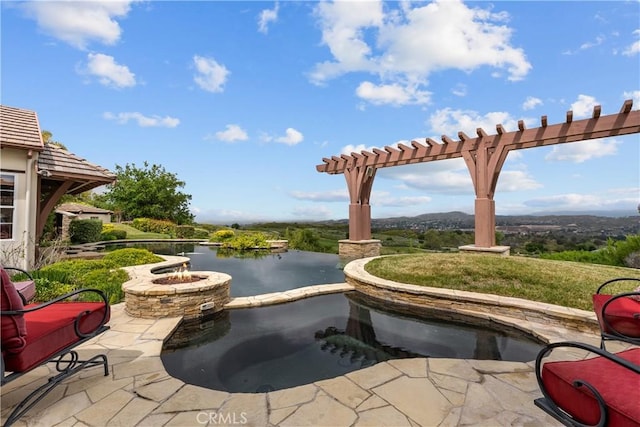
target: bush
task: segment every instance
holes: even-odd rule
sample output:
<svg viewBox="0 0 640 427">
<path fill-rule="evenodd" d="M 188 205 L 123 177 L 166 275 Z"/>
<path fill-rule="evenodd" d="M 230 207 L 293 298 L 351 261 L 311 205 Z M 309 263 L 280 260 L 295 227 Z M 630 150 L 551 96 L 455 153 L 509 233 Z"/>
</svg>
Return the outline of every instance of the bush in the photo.
<svg viewBox="0 0 640 427">
<path fill-rule="evenodd" d="M 194 233 L 193 238 L 200 239 L 209 239 L 210 235 L 210 233 L 207 229 L 203 228 L 194 228 Z"/>
<path fill-rule="evenodd" d="M 640 251 L 640 235 L 630 235 L 623 241 L 615 241 L 611 239 L 607 243 L 607 247 L 594 251 L 566 251 L 541 255 L 541 258 L 547 259 L 569 261 L 583 262 L 616 266 L 626 266 L 625 260 L 629 259 L 633 253 Z"/>
<path fill-rule="evenodd" d="M 116 265 L 104 259 L 96 260 L 85 260 L 80 259 L 76 260 L 67 260 L 59 262 L 46 266 L 34 273 L 36 276 L 45 277 L 65 283 L 74 284 L 74 285 L 79 284 L 81 277 L 94 270 L 115 268 Z"/>
<path fill-rule="evenodd" d="M 120 249 L 110 252 L 104 256 L 102 260 L 115 267 L 120 267 L 155 263 L 164 261 L 164 259 L 145 249 L 133 248 L 123 248 L 125 249 Z"/>
<path fill-rule="evenodd" d="M 167 234 L 173 237 L 176 235 L 176 225 L 170 221 L 164 220 L 159 220 L 147 218 L 135 218 L 131 224 L 131 226 L 141 231 L 146 232 L 159 233 L 163 234 Z"/>
<path fill-rule="evenodd" d="M 91 288 L 101 290 L 105 293 L 110 304 L 114 304 L 118 303 L 124 299 L 124 293 L 121 285 L 129 279 L 127 272 L 121 269 L 98 269 L 90 272 L 81 278 L 82 285 L 79 287 L 86 288 Z M 80 299 L 84 301 L 101 301 L 100 297 L 94 293 L 84 293 L 80 295 Z"/>
<path fill-rule="evenodd" d="M 235 234 L 234 230 L 228 229 L 222 229 L 215 232 L 214 232 L 210 239 L 210 241 L 215 242 L 224 242 L 234 238 Z"/>
<path fill-rule="evenodd" d="M 70 292 L 77 288 L 73 285 L 52 280 L 45 277 L 37 278 L 34 277 L 36 288 L 36 294 L 33 301 L 42 302 L 46 302 Z"/>
<path fill-rule="evenodd" d="M 194 231 L 194 227 L 189 225 L 179 225 L 177 226 L 176 227 L 176 237 L 179 238 L 193 238 L 195 233 Z"/>
<path fill-rule="evenodd" d="M 79 244 L 94 242 L 99 241 L 102 233 L 102 223 L 100 220 L 86 219 L 77 219 L 71 221 L 69 227 L 70 239 L 72 243 Z"/>
<path fill-rule="evenodd" d="M 222 245 L 223 248 L 230 249 L 241 250 L 239 251 L 257 248 L 264 248 L 268 247 L 266 236 L 262 233 L 245 233 L 237 236 L 232 239 L 225 241 Z"/>
<path fill-rule="evenodd" d="M 127 236 L 127 232 L 124 230 L 111 229 L 113 230 L 111 230 L 107 232 L 103 231 L 100 238 L 102 241 L 119 240 L 125 240 Z"/>
</svg>

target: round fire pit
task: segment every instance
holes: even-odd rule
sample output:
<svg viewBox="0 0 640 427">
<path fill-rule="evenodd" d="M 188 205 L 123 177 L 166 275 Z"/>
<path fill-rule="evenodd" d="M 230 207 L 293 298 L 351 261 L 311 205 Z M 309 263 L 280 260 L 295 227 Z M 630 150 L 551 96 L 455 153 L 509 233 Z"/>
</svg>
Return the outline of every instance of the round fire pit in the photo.
<svg viewBox="0 0 640 427">
<path fill-rule="evenodd" d="M 215 272 L 191 272 L 186 276 L 176 276 L 175 273 L 155 274 L 131 280 L 123 285 L 125 296 L 125 309 L 128 314 L 134 317 L 147 318 L 158 318 L 182 316 L 187 319 L 200 317 L 200 316 L 222 310 L 224 305 L 230 301 L 230 291 L 231 275 Z"/>
<path fill-rule="evenodd" d="M 155 284 L 166 285 L 173 285 L 186 284 L 200 281 L 200 280 L 208 278 L 205 276 L 198 276 L 192 274 L 186 277 L 178 277 L 171 275 L 157 279 L 156 279 L 151 282 Z"/>
</svg>

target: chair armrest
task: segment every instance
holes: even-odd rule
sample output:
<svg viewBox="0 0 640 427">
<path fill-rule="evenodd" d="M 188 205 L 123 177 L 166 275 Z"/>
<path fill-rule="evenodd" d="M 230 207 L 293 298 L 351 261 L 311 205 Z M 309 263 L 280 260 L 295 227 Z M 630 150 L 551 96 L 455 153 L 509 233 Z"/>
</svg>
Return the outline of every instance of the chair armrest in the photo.
<svg viewBox="0 0 640 427">
<path fill-rule="evenodd" d="M 582 425 L 568 415 L 566 411 L 558 406 L 546 389 L 542 379 L 542 368 L 544 364 L 542 359 L 547 356 L 555 349 L 561 347 L 567 347 L 581 349 L 597 355 L 621 366 L 633 373 L 640 375 L 640 366 L 622 358 L 617 355 L 585 343 L 577 342 L 567 341 L 549 344 L 542 349 L 538 354 L 535 361 L 535 372 L 539 388 L 543 395 L 545 400 L 543 405 L 552 409 L 554 417 L 566 425 Z M 606 402 L 598 390 L 585 379 L 581 378 L 576 378 L 573 382 L 573 387 L 585 387 L 592 393 L 598 404 L 600 416 L 600 422 L 596 425 L 605 425 L 607 421 L 607 407 Z M 585 377 L 588 377 L 588 372 L 585 372 Z"/>
<path fill-rule="evenodd" d="M 19 315 L 44 309 L 54 304 L 84 293 L 94 293 L 98 294 L 104 303 L 105 309 L 102 317 L 96 329 L 88 333 L 81 332 L 79 328 L 80 319 L 89 312 L 79 312 L 75 322 L 75 328 L 76 334 L 80 337 L 86 337 L 92 335 L 105 325 L 110 315 L 110 306 L 106 295 L 102 290 L 90 288 L 85 288 L 83 289 L 78 289 L 53 299 L 44 303 L 35 305 L 21 310 L 0 311 L 0 315 Z"/>
<path fill-rule="evenodd" d="M 607 281 L 601 284 L 597 289 L 596 293 L 599 294 L 603 288 L 612 283 L 622 281 L 636 281 L 640 282 L 640 279 L 636 278 L 616 278 Z"/>
<path fill-rule="evenodd" d="M 29 280 L 33 280 L 33 276 L 27 271 L 23 269 L 15 267 L 11 267 L 3 266 L 2 268 L 6 270 L 11 270 L 16 271 L 23 274 L 27 276 Z"/>
</svg>

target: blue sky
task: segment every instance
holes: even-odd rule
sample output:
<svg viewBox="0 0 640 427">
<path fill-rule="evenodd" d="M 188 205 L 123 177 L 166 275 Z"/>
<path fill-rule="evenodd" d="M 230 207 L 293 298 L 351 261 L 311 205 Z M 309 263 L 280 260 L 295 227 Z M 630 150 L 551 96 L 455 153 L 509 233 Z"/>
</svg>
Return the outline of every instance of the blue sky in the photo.
<svg viewBox="0 0 640 427">
<path fill-rule="evenodd" d="M 443 133 L 457 140 L 458 130 L 473 135 L 478 126 L 493 134 L 497 123 L 512 131 L 521 119 L 530 127 L 539 126 L 541 115 L 547 115 L 549 124 L 563 122 L 569 109 L 577 119 L 590 115 L 594 105 L 602 105 L 602 115 L 618 113 L 624 100 L 633 98 L 635 111 L 640 105 L 640 1 L 463 2 L 448 0 L 431 2 L 374 2 L 112 1 L 1 1 L 1 104 L 37 111 L 41 127 L 79 156 L 114 171 L 116 165 L 157 163 L 187 183 L 182 191 L 192 195 L 191 207 L 199 222 L 303 221 L 348 218 L 348 199 L 344 176 L 319 173 L 315 167 L 326 157 L 428 137 L 438 140 Z M 499 180 L 495 197 L 498 215 L 583 210 L 636 210 L 640 197 L 640 135 L 635 135 L 510 152 Z M 459 210 L 473 214 L 474 195 L 471 180 L 462 158 L 378 170 L 370 199 L 374 218 Z"/>
</svg>

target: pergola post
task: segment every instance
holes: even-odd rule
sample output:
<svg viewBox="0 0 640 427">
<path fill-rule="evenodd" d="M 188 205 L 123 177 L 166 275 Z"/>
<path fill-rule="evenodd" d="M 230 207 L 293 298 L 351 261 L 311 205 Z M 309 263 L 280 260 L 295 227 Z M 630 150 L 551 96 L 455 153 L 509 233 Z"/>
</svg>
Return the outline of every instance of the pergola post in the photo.
<svg viewBox="0 0 640 427">
<path fill-rule="evenodd" d="M 348 258 L 359 258 L 371 256 L 376 256 L 380 254 L 380 240 L 371 239 L 371 208 L 369 201 L 372 186 L 375 175 L 375 168 L 361 166 L 356 164 L 344 170 L 344 175 L 346 180 L 350 198 L 349 211 L 349 238 L 344 240 L 339 240 L 339 255 Z"/>
<path fill-rule="evenodd" d="M 475 217 L 475 247 L 482 248 L 490 248 L 495 246 L 495 201 L 487 198 L 476 198 L 474 211 Z"/>
</svg>

